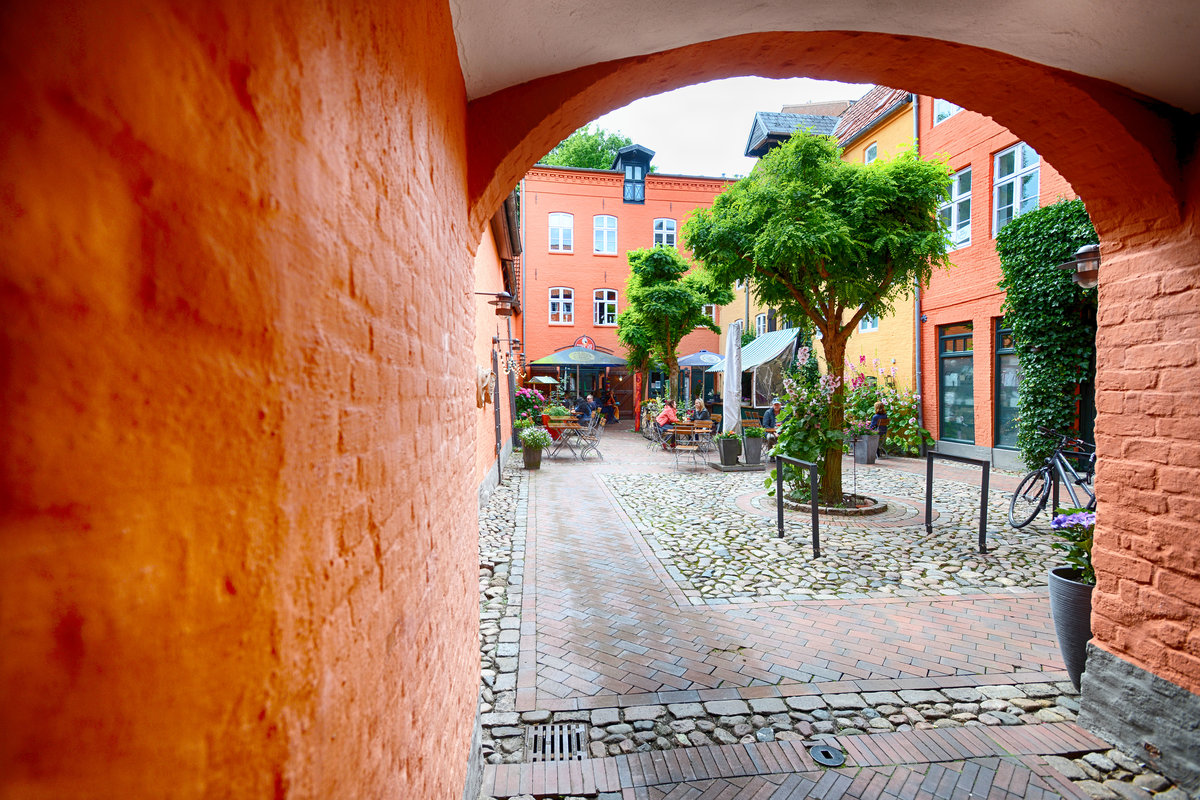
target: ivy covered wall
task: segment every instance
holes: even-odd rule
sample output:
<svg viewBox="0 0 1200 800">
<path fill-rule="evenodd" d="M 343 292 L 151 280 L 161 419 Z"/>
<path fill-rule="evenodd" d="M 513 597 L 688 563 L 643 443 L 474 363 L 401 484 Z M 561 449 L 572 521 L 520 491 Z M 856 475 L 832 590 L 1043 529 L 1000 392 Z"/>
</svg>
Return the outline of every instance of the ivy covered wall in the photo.
<svg viewBox="0 0 1200 800">
<path fill-rule="evenodd" d="M 1039 426 L 1059 431 L 1078 430 L 1081 389 L 1090 392 L 1094 383 L 1097 289 L 1081 289 L 1059 265 L 1071 260 L 1079 247 L 1099 241 L 1081 199 L 1061 201 L 1026 214 L 1007 224 L 997 236 L 996 244 L 1003 276 L 999 285 L 1007 292 L 1003 308 L 1006 324 L 1011 327 L 1022 375 L 1019 398 L 1018 446 L 1025 462 L 1031 466 L 1043 462 L 1056 443 L 1038 433 Z M 1090 396 L 1082 402 L 1091 407 Z"/>
</svg>

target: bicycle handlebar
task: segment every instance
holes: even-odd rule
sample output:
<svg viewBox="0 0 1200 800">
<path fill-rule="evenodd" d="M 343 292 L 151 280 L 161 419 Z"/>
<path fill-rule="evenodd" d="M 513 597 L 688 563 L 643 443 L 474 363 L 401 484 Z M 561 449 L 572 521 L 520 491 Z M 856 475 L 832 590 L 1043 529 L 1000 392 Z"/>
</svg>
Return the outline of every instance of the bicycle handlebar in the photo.
<svg viewBox="0 0 1200 800">
<path fill-rule="evenodd" d="M 1044 435 L 1054 437 L 1060 437 L 1060 448 L 1066 445 L 1077 446 L 1086 448 L 1095 449 L 1095 444 L 1064 433 L 1046 428 L 1042 426 L 1038 426 L 1037 430 Z"/>
</svg>

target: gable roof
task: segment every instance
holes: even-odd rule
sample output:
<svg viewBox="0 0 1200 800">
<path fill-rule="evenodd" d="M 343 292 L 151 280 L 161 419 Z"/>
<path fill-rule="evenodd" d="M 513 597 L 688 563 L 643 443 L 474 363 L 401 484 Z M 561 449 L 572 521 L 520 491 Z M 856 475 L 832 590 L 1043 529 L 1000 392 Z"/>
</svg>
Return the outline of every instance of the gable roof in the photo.
<svg viewBox="0 0 1200 800">
<path fill-rule="evenodd" d="M 910 101 L 912 96 L 908 91 L 877 85 L 842 114 L 833 133 L 838 139 L 839 146 L 845 147 L 873 127 L 876 122 L 886 117 Z"/>
<path fill-rule="evenodd" d="M 761 157 L 772 147 L 791 137 L 794 132 L 801 129 L 807 129 L 818 135 L 833 135 L 839 118 L 835 116 L 802 114 L 793 114 L 777 112 L 756 112 L 745 150 L 745 155 L 751 157 Z"/>
</svg>

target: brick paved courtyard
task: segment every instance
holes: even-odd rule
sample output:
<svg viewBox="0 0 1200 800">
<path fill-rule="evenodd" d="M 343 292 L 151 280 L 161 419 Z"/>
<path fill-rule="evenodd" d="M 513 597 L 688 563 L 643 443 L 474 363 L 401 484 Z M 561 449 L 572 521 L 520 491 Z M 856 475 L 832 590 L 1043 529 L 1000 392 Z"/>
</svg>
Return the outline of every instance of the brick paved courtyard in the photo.
<svg viewBox="0 0 1200 800">
<path fill-rule="evenodd" d="M 1132 769 L 1064 776 L 1051 765 L 1109 747 L 1072 723 L 1078 706 L 1058 654 L 1044 586 L 1029 577 L 1050 554 L 1045 524 L 1014 536 L 1001 513 L 1014 479 L 993 475 L 988 556 L 973 552 L 979 472 L 939 464 L 934 534 L 926 536 L 921 517 L 906 510 L 875 521 L 824 517 L 823 559 L 812 561 L 803 514 L 790 512 L 785 540 L 774 539 L 772 499 L 762 497 L 762 474 L 724 476 L 706 467 L 683 467 L 630 432 L 612 432 L 604 441 L 605 460 L 544 459 L 542 471 L 522 474 L 512 492 L 512 555 L 484 612 L 486 754 L 485 796 L 672 798 L 766 797 L 1084 797 L 1106 779 L 1133 777 Z M 713 556 L 757 576 L 756 562 L 797 564 L 784 585 L 756 579 L 753 592 L 729 578 L 725 591 L 701 591 L 687 552 L 721 533 L 735 537 Z M 530 726 L 549 722 L 581 725 L 590 757 L 578 762 L 530 762 L 524 737 Z M 862 485 L 887 488 L 897 508 L 920 508 L 921 461 L 892 460 L 882 466 L 857 468 Z M 885 533 L 900 566 L 855 572 L 854 541 Z M 816 766 L 805 747 L 820 738 L 846 753 L 846 765 L 831 771 Z M 677 539 L 704 523 L 714 532 L 683 548 Z"/>
</svg>

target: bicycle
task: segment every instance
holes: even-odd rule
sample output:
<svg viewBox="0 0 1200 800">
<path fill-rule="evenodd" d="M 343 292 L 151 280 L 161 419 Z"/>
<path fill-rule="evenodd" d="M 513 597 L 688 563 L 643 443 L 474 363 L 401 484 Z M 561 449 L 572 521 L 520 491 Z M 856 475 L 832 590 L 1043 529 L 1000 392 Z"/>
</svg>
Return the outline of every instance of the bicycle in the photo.
<svg viewBox="0 0 1200 800">
<path fill-rule="evenodd" d="M 1029 524 L 1044 508 L 1051 494 L 1053 475 L 1057 475 L 1060 482 L 1067 492 L 1075 508 L 1085 507 L 1090 511 L 1095 510 L 1096 500 L 1093 485 L 1095 461 L 1095 445 L 1071 436 L 1039 427 L 1039 432 L 1050 437 L 1059 436 L 1058 445 L 1042 466 L 1025 475 L 1017 486 L 1010 503 L 1008 518 L 1011 526 L 1019 529 Z M 1065 455 L 1080 457 L 1089 456 L 1081 474 L 1071 463 Z M 1088 504 L 1084 507 L 1074 487 L 1079 487 L 1088 497 Z"/>
</svg>

